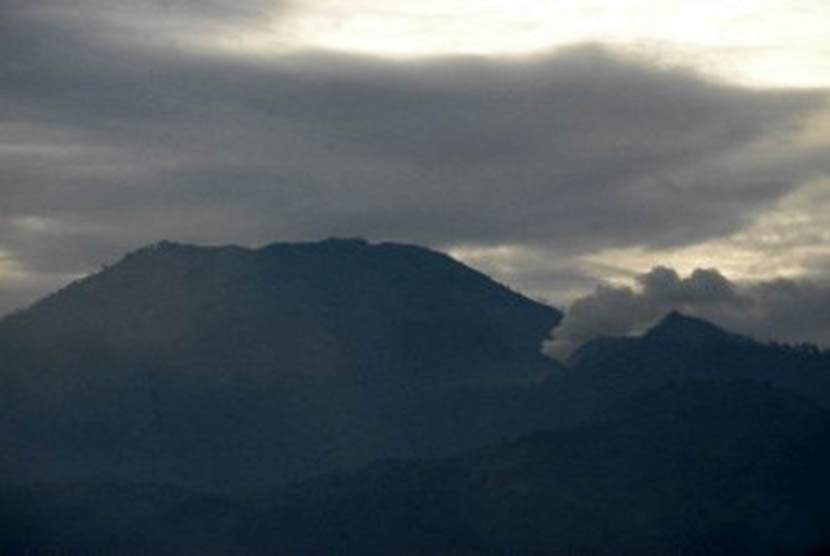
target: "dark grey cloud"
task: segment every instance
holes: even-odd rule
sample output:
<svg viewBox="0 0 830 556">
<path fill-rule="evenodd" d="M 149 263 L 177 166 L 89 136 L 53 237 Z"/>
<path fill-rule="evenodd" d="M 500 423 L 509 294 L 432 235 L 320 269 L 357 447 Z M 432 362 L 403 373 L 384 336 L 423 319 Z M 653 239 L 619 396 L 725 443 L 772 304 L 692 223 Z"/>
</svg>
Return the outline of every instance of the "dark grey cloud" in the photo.
<svg viewBox="0 0 830 556">
<path fill-rule="evenodd" d="M 805 280 L 780 279 L 751 283 L 733 283 L 715 269 L 698 269 L 682 279 L 675 270 L 665 267 L 657 267 L 637 277 L 637 287 L 601 285 L 592 293 L 573 302 L 560 325 L 553 332 L 553 339 L 543 346 L 544 352 L 562 359 L 582 343 L 599 336 L 623 336 L 643 332 L 671 310 L 677 310 L 713 321 L 727 328 L 765 341 L 772 340 L 796 343 L 807 342 L 830 347 L 830 283 Z"/>
<path fill-rule="evenodd" d="M 412 241 L 434 246 L 512 244 L 533 245 L 564 256 L 608 247 L 685 245 L 738 230 L 772 202 L 829 169 L 825 153 L 819 146 L 791 148 L 787 138 L 827 103 L 827 91 L 757 90 L 717 84 L 684 69 L 662 67 L 597 46 L 586 46 L 525 58 L 457 58 L 404 62 L 318 53 L 250 57 L 178 45 L 175 36 L 197 36 L 213 26 L 244 31 L 274 9 L 273 2 L 211 2 L 146 0 L 132 4 L 87 0 L 36 3 L 7 1 L 0 8 L 0 114 L 0 246 L 32 273 L 66 273 L 117 257 L 120 251 L 166 237 L 183 241 L 260 244 L 268 241 L 343 235 Z M 51 224 L 48 228 L 20 225 L 34 218 Z"/>
<path fill-rule="evenodd" d="M 289 9 L 289 2 L 282 0 L 138 0 L 122 1 L 100 0 L 41 0 L 35 3 L 24 0 L 5 0 L 0 7 L 0 12 L 8 19 L 14 17 L 16 21 L 65 28 L 88 39 L 135 43 L 174 45 L 181 39 L 193 39 L 196 33 L 219 32 L 243 27 L 249 30 L 262 27 L 262 23 Z"/>
</svg>

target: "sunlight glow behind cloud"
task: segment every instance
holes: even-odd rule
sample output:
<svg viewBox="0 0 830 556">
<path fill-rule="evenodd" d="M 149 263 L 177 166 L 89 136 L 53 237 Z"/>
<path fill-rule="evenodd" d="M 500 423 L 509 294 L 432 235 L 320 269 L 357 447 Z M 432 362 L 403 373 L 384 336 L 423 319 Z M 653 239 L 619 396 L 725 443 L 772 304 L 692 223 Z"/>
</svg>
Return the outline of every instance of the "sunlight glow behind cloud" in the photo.
<svg viewBox="0 0 830 556">
<path fill-rule="evenodd" d="M 688 275 L 697 268 L 716 268 L 732 281 L 750 283 L 786 278 L 817 277 L 825 280 L 824 268 L 811 268 L 809 263 L 819 261 L 830 261 L 830 179 L 824 178 L 807 184 L 760 214 L 750 226 L 726 237 L 714 239 L 685 247 L 665 249 L 650 249 L 638 246 L 606 249 L 572 257 L 565 257 L 520 245 L 504 245 L 489 247 L 459 246 L 448 249 L 451 255 L 532 296 L 542 298 L 561 305 L 587 293 L 600 282 L 621 286 L 633 286 L 635 277 L 657 266 L 666 265 Z M 572 276 L 562 276 L 565 271 L 573 272 Z M 559 278 L 559 283 L 551 281 L 552 277 Z"/>
<path fill-rule="evenodd" d="M 581 42 L 599 42 L 646 51 L 665 63 L 692 64 L 707 72 L 751 85 L 810 86 L 830 86 L 830 4 L 821 0 L 782 1 L 772 0 L 722 2 L 717 0 L 656 2 L 652 0 L 541 2 L 533 0 L 430 0 L 414 3 L 397 0 L 352 0 L 348 2 L 329 0 L 307 0 L 291 4 L 263 25 L 213 37 L 214 44 L 240 52 L 266 54 L 288 49 L 321 49 L 379 56 L 404 57 L 455 55 L 514 55 L 529 54 Z"/>
</svg>

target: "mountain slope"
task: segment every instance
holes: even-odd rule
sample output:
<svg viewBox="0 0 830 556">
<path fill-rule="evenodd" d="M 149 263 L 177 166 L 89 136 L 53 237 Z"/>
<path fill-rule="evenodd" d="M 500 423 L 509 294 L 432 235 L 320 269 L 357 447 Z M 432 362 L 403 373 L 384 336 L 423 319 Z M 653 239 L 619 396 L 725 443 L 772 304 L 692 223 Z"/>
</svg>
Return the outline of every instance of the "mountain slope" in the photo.
<svg viewBox="0 0 830 556">
<path fill-rule="evenodd" d="M 204 248 L 163 242 L 128 255 L 116 264 L 0 321 L 0 380 L 2 408 L 0 430 L 15 449 L 1 458 L 9 476 L 54 479 L 112 476 L 120 479 L 182 482 L 216 487 L 243 482 L 275 482 L 390 455 L 437 453 L 499 437 L 509 431 L 479 407 L 454 407 L 449 401 L 463 393 L 518 388 L 557 367 L 538 353 L 538 344 L 560 317 L 559 311 L 530 301 L 442 254 L 409 245 L 371 244 L 361 240 L 329 240 L 318 243 L 276 244 L 255 250 L 232 247 Z M 466 420 L 484 424 L 474 431 L 461 431 L 454 423 Z"/>
<path fill-rule="evenodd" d="M 471 355 L 480 363 L 512 358 L 523 351 L 536 355 L 539 340 L 560 317 L 556 310 L 528 300 L 442 254 L 411 246 L 391 244 L 371 245 L 361 240 L 329 240 L 314 244 L 275 244 L 256 251 L 235 247 L 203 248 L 164 242 L 127 255 L 121 262 L 52 296 L 27 311 L 3 320 L 0 333 L 36 347 L 76 342 L 116 349 L 173 351 L 206 350 L 205 358 L 223 357 L 219 348 L 228 350 L 235 359 L 261 346 L 304 361 L 322 365 L 382 366 L 382 354 L 366 354 L 366 350 L 395 349 L 412 372 L 458 377 L 470 372 L 478 381 L 482 370 L 469 365 Z M 323 361 L 306 361 L 312 351 L 331 351 Z M 501 369 L 505 376 L 520 369 Z"/>
</svg>

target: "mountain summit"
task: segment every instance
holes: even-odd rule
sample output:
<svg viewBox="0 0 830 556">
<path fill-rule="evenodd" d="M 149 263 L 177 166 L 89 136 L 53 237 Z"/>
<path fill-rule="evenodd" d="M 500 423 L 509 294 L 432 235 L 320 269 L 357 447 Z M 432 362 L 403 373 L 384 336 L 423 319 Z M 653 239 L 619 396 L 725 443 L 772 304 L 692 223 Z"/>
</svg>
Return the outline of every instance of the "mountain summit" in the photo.
<svg viewBox="0 0 830 556">
<path fill-rule="evenodd" d="M 705 320 L 685 315 L 675 310 L 669 313 L 656 325 L 646 332 L 644 337 L 646 341 L 665 344 L 682 344 L 688 346 L 706 346 L 714 343 L 733 342 L 747 342 L 746 338 L 726 331 L 716 325 Z"/>
<path fill-rule="evenodd" d="M 0 333 L 22 344 L 40 348 L 58 344 L 70 349 L 119 350 L 175 357 L 187 351 L 187 359 L 174 364 L 271 367 L 271 371 L 282 375 L 359 374 L 366 376 L 405 372 L 411 375 L 431 375 L 437 380 L 478 380 L 487 372 L 495 379 L 521 379 L 521 374 L 541 371 L 529 368 L 544 361 L 537 354 L 540 339 L 561 318 L 558 310 L 528 300 L 445 255 L 414 246 L 387 244 L 372 245 L 363 240 L 331 239 L 317 243 L 275 244 L 256 250 L 237 247 L 200 247 L 164 242 L 127 254 L 120 262 L 45 299 L 27 311 L 0 322 Z M 516 354 L 527 353 L 535 364 L 521 369 L 513 364 Z"/>
</svg>

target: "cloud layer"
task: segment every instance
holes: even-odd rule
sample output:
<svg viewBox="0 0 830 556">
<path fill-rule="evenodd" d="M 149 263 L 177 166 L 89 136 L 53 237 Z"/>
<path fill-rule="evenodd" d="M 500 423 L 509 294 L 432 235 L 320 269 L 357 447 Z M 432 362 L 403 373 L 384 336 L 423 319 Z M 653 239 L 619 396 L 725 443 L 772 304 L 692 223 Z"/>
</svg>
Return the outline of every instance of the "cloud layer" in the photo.
<svg viewBox="0 0 830 556">
<path fill-rule="evenodd" d="M 827 172 L 826 142 L 799 142 L 794 139 L 827 104 L 827 91 L 745 89 L 713 82 L 685 69 L 661 66 L 648 59 L 589 45 L 523 58 L 447 58 L 402 62 L 316 52 L 266 57 L 246 57 L 205 49 L 175 39 L 205 35 L 217 26 L 249 27 L 269 2 L 205 2 L 146 0 L 125 6 L 94 0 L 31 2 L 0 3 L 0 49 L 8 54 L 0 63 L 0 248 L 38 283 L 56 282 L 116 258 L 122 251 L 164 238 L 203 243 L 260 243 L 341 235 L 410 241 L 441 248 L 513 245 L 567 261 L 578 255 L 614 248 L 666 249 L 690 245 L 740 231 L 775 202 Z M 0 289 L 16 287 L 0 273 Z"/>
<path fill-rule="evenodd" d="M 804 280 L 789 280 L 781 279 L 740 285 L 729 280 L 715 269 L 696 269 L 686 277 L 680 277 L 675 270 L 665 267 L 657 267 L 637 277 L 637 287 L 601 285 L 590 295 L 579 298 L 569 308 L 561 324 L 553 332 L 553 339 L 544 344 L 543 352 L 562 360 L 582 343 L 599 336 L 623 336 L 643 332 L 673 309 L 710 320 L 730 330 L 745 334 L 760 340 L 774 340 L 795 343 L 807 342 L 830 347 L 830 285 Z"/>
</svg>

